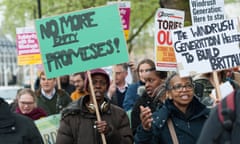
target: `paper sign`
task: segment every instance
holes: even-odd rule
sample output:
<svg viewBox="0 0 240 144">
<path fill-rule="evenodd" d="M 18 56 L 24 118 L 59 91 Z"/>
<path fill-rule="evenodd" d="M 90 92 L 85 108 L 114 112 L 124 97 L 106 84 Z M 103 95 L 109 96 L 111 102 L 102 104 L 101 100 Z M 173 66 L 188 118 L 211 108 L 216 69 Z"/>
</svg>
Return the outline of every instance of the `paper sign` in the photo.
<svg viewBox="0 0 240 144">
<path fill-rule="evenodd" d="M 176 71 L 177 66 L 176 65 L 176 58 L 174 52 L 174 48 L 173 50 L 171 35 L 170 31 L 174 29 L 181 28 L 184 26 L 184 12 L 182 11 L 171 9 L 167 9 L 159 8 L 156 13 L 155 18 L 155 61 L 157 70 L 166 71 Z"/>
<path fill-rule="evenodd" d="M 35 121 L 35 123 L 38 129 L 39 130 L 44 142 L 44 144 L 55 144 L 56 142 L 57 131 L 59 127 L 60 123 L 60 114 L 57 114 L 53 115 L 43 118 L 40 119 Z"/>
<path fill-rule="evenodd" d="M 224 18 L 224 0 L 189 0 L 191 16 L 192 20 L 192 25 L 201 24 L 208 22 L 212 22 L 218 20 L 223 20 Z"/>
<path fill-rule="evenodd" d="M 240 35 L 237 31 L 238 23 L 237 19 L 227 19 L 222 21 L 218 21 L 202 25 L 198 25 L 184 28 L 172 31 L 172 36 L 175 53 L 177 59 L 178 69 L 181 77 L 193 75 L 200 73 L 205 73 L 215 71 L 222 70 L 234 67 L 240 65 L 240 52 L 238 44 L 240 40 Z"/>
<path fill-rule="evenodd" d="M 18 65 L 23 65 L 36 64 L 40 64 L 42 63 L 41 59 L 39 46 L 36 34 L 34 27 L 22 27 L 20 28 L 16 28 L 16 43 L 18 58 Z"/>
<path fill-rule="evenodd" d="M 222 98 L 223 99 L 224 98 L 233 92 L 234 90 L 232 86 L 229 81 L 228 81 L 224 82 L 224 83 L 220 85 L 220 90 Z M 216 95 L 216 91 L 214 88 L 211 93 L 211 97 L 215 99 L 216 100 L 217 99 Z"/>
<path fill-rule="evenodd" d="M 129 61 L 127 48 L 122 27 L 121 19 L 117 5 L 109 5 L 107 6 L 99 7 L 61 15 L 37 20 L 35 22 L 38 39 L 40 44 L 40 48 L 45 71 L 47 77 L 50 78 L 74 73 L 89 70 L 96 68 L 112 65 Z"/>
<path fill-rule="evenodd" d="M 126 40 L 128 40 L 129 36 L 130 22 L 130 11 L 131 13 L 130 5 L 131 7 L 130 3 L 131 5 L 130 1 L 108 1 L 107 4 L 118 4 L 121 17 L 123 27 Z"/>
</svg>

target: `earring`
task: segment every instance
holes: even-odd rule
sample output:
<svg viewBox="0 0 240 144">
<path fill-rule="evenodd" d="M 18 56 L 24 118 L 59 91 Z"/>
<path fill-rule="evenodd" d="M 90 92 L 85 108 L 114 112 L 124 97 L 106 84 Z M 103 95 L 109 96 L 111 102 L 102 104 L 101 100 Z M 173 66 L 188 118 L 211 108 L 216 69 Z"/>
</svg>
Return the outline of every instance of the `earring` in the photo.
<svg viewBox="0 0 240 144">
<path fill-rule="evenodd" d="M 166 96 L 166 98 L 170 99 L 171 101 L 172 97 L 167 91 Z"/>
</svg>

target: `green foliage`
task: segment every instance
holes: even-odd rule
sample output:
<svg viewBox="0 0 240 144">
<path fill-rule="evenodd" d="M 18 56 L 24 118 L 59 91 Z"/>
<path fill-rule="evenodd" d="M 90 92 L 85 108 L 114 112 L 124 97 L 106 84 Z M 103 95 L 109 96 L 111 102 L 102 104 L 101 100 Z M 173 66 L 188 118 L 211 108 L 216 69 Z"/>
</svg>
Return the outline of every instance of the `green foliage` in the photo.
<svg viewBox="0 0 240 144">
<path fill-rule="evenodd" d="M 240 0 L 223 0 L 226 2 L 224 3 L 229 3 L 240 2 Z"/>
<path fill-rule="evenodd" d="M 144 51 L 145 48 L 153 48 L 154 40 L 153 36 L 154 28 L 154 22 L 153 20 L 155 11 L 159 6 L 159 0 L 130 0 L 131 2 L 130 30 L 130 37 L 128 41 L 129 52 L 141 50 Z M 12 37 L 16 37 L 15 36 L 16 27 L 23 27 L 29 25 L 33 23 L 34 19 L 38 18 L 37 0 L 3 0 L 0 4 L 0 8 L 3 12 L 4 20 L 2 24 L 2 29 L 4 33 L 9 33 Z M 79 10 L 98 6 L 102 6 L 106 4 L 108 0 L 41 0 L 42 13 L 42 17 L 47 17 Z M 164 0 L 169 5 L 175 5 L 172 7 L 177 7 L 177 9 L 185 9 L 182 7 L 188 7 L 188 0 Z M 240 0 L 225 0 L 225 3 L 235 2 Z M 185 21 L 185 25 L 189 25 L 192 23 L 189 21 Z"/>
<path fill-rule="evenodd" d="M 2 24 L 3 30 L 4 31 L 2 32 L 9 33 L 13 36 L 15 36 L 15 31 L 16 27 L 24 26 L 26 24 L 26 20 L 28 19 L 32 19 L 34 10 L 33 12 L 34 5 L 30 5 L 28 4 L 32 2 L 29 0 L 19 1 L 9 0 L 5 0 L 0 4 L 1 6 L 1 10 L 5 11 L 4 12 L 3 17 L 4 15 L 4 19 Z"/>
<path fill-rule="evenodd" d="M 4 33 L 9 33 L 13 37 L 15 37 L 15 33 L 16 27 L 23 27 L 30 24 L 28 23 L 33 23 L 34 19 L 38 18 L 37 0 L 31 1 L 33 0 L 2 0 L 2 3 L 0 3 L 0 7 L 4 12 L 4 20 L 2 24 L 2 28 Z M 153 44 L 152 36 L 149 36 L 149 26 L 152 26 L 153 18 L 151 17 L 149 21 L 146 21 L 143 25 L 143 22 L 159 7 L 158 0 L 131 0 L 131 5 L 130 28 L 130 37 L 136 32 L 138 31 L 139 27 L 141 27 L 141 36 L 137 35 L 130 43 L 134 41 L 134 46 L 137 46 L 139 48 L 143 47 L 143 48 L 148 46 L 144 43 L 141 43 L 141 47 L 137 44 L 139 40 L 145 37 L 149 37 L 148 41 L 149 39 Z M 65 13 L 79 10 L 98 6 L 102 6 L 106 4 L 108 0 L 67 0 L 69 1 L 63 0 L 41 0 L 41 7 L 42 17 L 47 17 Z"/>
</svg>

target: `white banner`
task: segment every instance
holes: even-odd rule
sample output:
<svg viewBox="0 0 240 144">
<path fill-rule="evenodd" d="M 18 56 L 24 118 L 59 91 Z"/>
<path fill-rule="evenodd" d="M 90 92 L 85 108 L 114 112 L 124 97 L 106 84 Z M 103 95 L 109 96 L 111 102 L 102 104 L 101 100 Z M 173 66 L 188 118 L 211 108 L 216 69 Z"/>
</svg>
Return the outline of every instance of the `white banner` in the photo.
<svg viewBox="0 0 240 144">
<path fill-rule="evenodd" d="M 184 28 L 172 31 L 172 37 L 178 66 L 178 70 L 181 76 L 186 76 L 193 75 L 199 73 L 204 73 L 226 69 L 234 67 L 240 65 L 240 52 L 238 44 L 240 40 L 240 35 L 237 31 L 238 23 L 237 19 L 229 19 L 206 24 L 204 25 L 198 25 Z"/>
<path fill-rule="evenodd" d="M 224 15 L 224 0 L 189 0 L 191 16 L 192 20 L 192 25 L 201 24 L 208 22 L 212 22 L 218 20 L 223 20 L 225 16 Z"/>
<path fill-rule="evenodd" d="M 155 18 L 155 39 L 154 37 L 155 43 L 155 61 L 157 70 L 166 71 L 176 71 L 176 58 L 174 52 L 174 48 L 173 50 L 171 35 L 170 31 L 174 29 L 181 28 L 184 26 L 184 11 L 169 9 L 159 8 L 156 13 Z"/>
</svg>

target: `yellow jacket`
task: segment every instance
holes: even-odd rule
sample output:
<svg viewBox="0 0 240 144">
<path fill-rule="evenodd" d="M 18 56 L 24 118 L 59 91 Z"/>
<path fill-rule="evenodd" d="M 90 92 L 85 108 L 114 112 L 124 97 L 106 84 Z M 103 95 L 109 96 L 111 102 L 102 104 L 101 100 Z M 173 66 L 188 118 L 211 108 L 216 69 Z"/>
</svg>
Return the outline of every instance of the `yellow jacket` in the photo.
<svg viewBox="0 0 240 144">
<path fill-rule="evenodd" d="M 74 101 L 79 99 L 79 98 L 88 94 L 86 91 L 82 92 L 80 92 L 77 90 L 75 90 L 71 95 L 71 99 Z"/>
</svg>

